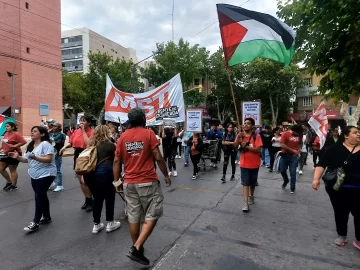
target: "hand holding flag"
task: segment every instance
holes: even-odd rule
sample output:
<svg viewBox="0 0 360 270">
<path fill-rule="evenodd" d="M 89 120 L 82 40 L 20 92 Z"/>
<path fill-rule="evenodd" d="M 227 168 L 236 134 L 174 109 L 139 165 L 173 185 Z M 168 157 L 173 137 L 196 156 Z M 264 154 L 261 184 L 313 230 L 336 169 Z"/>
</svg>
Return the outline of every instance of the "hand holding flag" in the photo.
<svg viewBox="0 0 360 270">
<path fill-rule="evenodd" d="M 328 121 L 326 113 L 326 108 L 325 101 L 322 101 L 317 109 L 313 114 L 309 121 L 308 122 L 309 124 L 314 130 L 318 136 L 320 140 L 320 150 L 324 145 L 326 140 L 329 127 L 328 125 Z"/>
</svg>

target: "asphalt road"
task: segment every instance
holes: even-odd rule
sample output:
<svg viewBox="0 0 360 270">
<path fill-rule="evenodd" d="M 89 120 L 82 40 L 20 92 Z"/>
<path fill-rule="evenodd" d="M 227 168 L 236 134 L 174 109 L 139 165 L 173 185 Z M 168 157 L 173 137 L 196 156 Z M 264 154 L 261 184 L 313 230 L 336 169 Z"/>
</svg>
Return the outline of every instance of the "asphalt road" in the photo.
<svg viewBox="0 0 360 270">
<path fill-rule="evenodd" d="M 245 214 L 241 213 L 242 199 L 242 191 L 239 181 L 220 183 L 221 169 L 202 172 L 197 180 L 191 180 L 192 167 L 184 168 L 181 160 L 177 160 L 179 176 L 173 179 L 173 185 L 168 188 L 163 185 L 165 198 L 164 215 L 145 246 L 145 253 L 152 263 L 150 269 L 220 269 L 224 270 L 231 269 L 261 270 L 268 269 L 360 269 L 360 253 L 350 244 L 354 238 L 353 218 L 349 218 L 349 244 L 341 249 L 332 244 L 336 234 L 332 208 L 323 187 L 318 193 L 311 190 L 312 166 L 308 164 L 303 175 L 299 178 L 296 194 L 291 195 L 288 190 L 284 191 L 280 188 L 282 181 L 278 174 L 269 174 L 265 168 L 261 168 L 259 179 L 259 186 L 256 191 L 256 203 L 251 208 L 251 213 Z M 19 190 L 11 192 L 0 192 L 0 269 L 147 269 L 129 260 L 125 255 L 131 245 L 127 221 L 122 219 L 122 227 L 118 231 L 108 234 L 104 231 L 97 235 L 92 234 L 92 215 L 79 209 L 84 200 L 72 169 L 72 158 L 64 158 L 63 169 L 65 190 L 60 193 L 49 192 L 53 222 L 33 234 L 25 234 L 22 229 L 32 220 L 34 212 L 33 193 L 27 173 L 27 167 L 23 163 L 19 168 Z M 124 202 L 117 196 L 115 216 L 120 219 L 124 216 Z"/>
</svg>

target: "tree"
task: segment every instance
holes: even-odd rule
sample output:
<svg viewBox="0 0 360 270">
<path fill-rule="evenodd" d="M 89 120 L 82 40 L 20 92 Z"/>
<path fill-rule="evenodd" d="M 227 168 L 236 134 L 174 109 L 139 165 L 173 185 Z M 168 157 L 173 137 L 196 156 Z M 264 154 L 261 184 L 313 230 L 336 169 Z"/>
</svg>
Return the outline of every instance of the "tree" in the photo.
<svg viewBox="0 0 360 270">
<path fill-rule="evenodd" d="M 204 95 L 201 92 L 200 93 L 198 88 L 193 89 L 185 93 L 184 94 L 184 100 L 185 106 L 191 106 L 196 107 L 203 103 L 205 99 Z"/>
<path fill-rule="evenodd" d="M 192 87 L 194 80 L 200 78 L 207 72 L 209 53 L 206 48 L 202 48 L 197 44 L 192 46 L 187 42 L 180 38 L 178 45 L 171 41 L 170 40 L 167 44 L 161 43 L 156 44 L 157 48 L 157 53 L 154 57 L 156 64 L 151 64 L 147 69 L 140 69 L 143 78 L 148 79 L 150 83 L 158 86 L 169 80 L 177 74 L 180 73 L 184 91 Z"/>
<path fill-rule="evenodd" d="M 107 54 L 99 52 L 95 53 L 89 52 L 89 72 L 83 75 L 79 73 L 65 74 L 63 78 L 64 102 L 68 104 L 76 110 L 78 111 L 82 111 L 96 119 L 99 124 L 104 117 L 104 108 L 106 85 L 106 75 L 108 73 L 115 87 L 125 92 L 133 92 L 132 86 L 131 73 L 133 66 L 133 62 L 118 58 L 115 60 Z M 141 92 L 144 86 L 140 83 L 138 74 L 135 74 L 136 88 Z"/>
<path fill-rule="evenodd" d="M 326 75 L 322 78 L 319 91 L 326 96 L 335 98 L 335 100 L 341 100 L 348 101 L 350 94 L 360 94 L 360 56 L 359 52 L 360 44 L 360 5 L 358 0 L 287 0 L 284 5 L 282 0 L 278 0 L 278 16 L 283 19 L 296 30 L 297 34 L 296 40 L 297 54 L 296 60 L 304 61 L 310 72 L 319 75 Z"/>
<path fill-rule="evenodd" d="M 219 50 L 210 56 L 209 65 L 209 79 L 216 85 L 212 90 L 211 95 L 208 96 L 207 101 L 208 108 L 211 115 L 216 115 L 219 120 L 223 123 L 227 120 L 226 119 L 232 116 L 236 117 L 235 110 L 227 72 L 222 48 L 219 48 Z M 240 116 L 240 106 L 241 102 L 245 96 L 245 92 L 241 82 L 243 79 L 243 75 L 244 69 L 243 65 L 239 65 L 231 68 L 230 71 L 232 83 L 234 90 L 236 105 Z"/>
<path fill-rule="evenodd" d="M 303 81 L 301 73 L 296 65 L 291 65 L 285 68 L 282 64 L 266 59 L 256 59 L 256 60 L 246 65 L 246 73 L 244 82 L 247 94 L 250 100 L 261 100 L 262 103 L 263 119 L 271 119 L 271 123 L 274 125 L 278 124 L 279 113 L 283 112 L 284 114 L 288 113 L 287 109 L 290 103 L 290 100 L 296 97 L 297 90 L 303 87 Z"/>
</svg>

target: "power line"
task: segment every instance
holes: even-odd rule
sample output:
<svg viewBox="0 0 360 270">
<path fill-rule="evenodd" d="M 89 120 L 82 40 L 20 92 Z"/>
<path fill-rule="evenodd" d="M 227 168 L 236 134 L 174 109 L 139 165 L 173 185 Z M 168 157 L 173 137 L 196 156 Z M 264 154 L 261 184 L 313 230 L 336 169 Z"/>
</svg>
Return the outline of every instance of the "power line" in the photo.
<svg viewBox="0 0 360 270">
<path fill-rule="evenodd" d="M 219 21 L 217 20 L 211 24 L 203 29 L 204 30 L 199 31 L 198 33 L 191 37 L 192 38 L 196 37 L 196 36 L 205 31 L 214 25 Z M 239 6 L 241 7 L 243 6 L 251 0 L 248 0 L 241 5 Z"/>
<path fill-rule="evenodd" d="M 62 68 L 59 68 L 51 65 L 51 64 L 39 62 L 37 61 L 28 59 L 13 55 L 5 53 L 0 51 L 0 56 L 4 56 L 5 57 L 14 59 L 19 60 L 26 62 L 27 62 L 44 67 L 60 71 L 62 71 Z"/>
<path fill-rule="evenodd" d="M 52 61 L 57 61 L 57 60 L 50 58 L 40 55 L 36 54 L 30 52 L 29 55 L 41 57 L 48 59 Z M 13 50 L 14 48 L 2 45 L 1 48 L 7 48 Z M 24 51 L 20 49 L 19 52 L 27 53 L 27 51 Z M 54 64 L 50 63 L 45 63 L 49 65 L 54 65 L 54 66 L 57 64 L 53 63 Z M 59 67 L 61 67 L 61 61 L 59 64 Z"/>
<path fill-rule="evenodd" d="M 10 6 L 18 9 L 29 13 L 35 15 L 39 17 L 55 23 L 65 26 L 74 30 L 78 30 L 79 31 L 94 37 L 96 39 L 102 42 L 102 44 L 98 43 L 100 45 L 106 44 L 110 46 L 112 46 L 112 44 L 110 44 L 99 39 L 98 38 L 96 35 L 89 33 L 86 32 L 78 28 L 76 28 L 66 24 L 64 24 L 55 20 L 48 18 L 45 17 L 41 15 L 35 13 L 10 4 L 0 0 L 0 2 Z M 147 51 L 139 50 L 137 51 L 145 52 Z M 43 37 L 41 38 L 45 38 L 45 39 L 47 38 Z M 137 49 L 135 48 L 134 48 L 135 50 Z M 19 27 L 18 29 L 20 29 Z M 52 42 L 54 42 L 53 40 Z"/>
</svg>

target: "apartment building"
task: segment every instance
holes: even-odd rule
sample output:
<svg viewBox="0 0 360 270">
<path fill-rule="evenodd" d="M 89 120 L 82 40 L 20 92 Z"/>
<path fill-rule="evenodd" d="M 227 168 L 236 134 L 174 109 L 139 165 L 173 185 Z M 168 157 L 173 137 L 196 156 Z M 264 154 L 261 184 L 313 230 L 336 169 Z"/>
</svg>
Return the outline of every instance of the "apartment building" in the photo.
<svg viewBox="0 0 360 270">
<path fill-rule="evenodd" d="M 97 52 L 107 53 L 115 59 L 118 58 L 123 58 L 128 61 L 131 59 L 135 63 L 137 62 L 136 51 L 131 48 L 126 48 L 111 40 L 87 28 L 70 30 L 61 32 L 61 46 L 62 64 L 62 68 L 70 72 L 82 72 L 86 73 L 88 70 L 89 60 L 88 55 L 90 51 Z"/>
<path fill-rule="evenodd" d="M 320 86 L 320 82 L 323 76 L 312 75 L 308 73 L 306 69 L 302 69 L 303 76 L 305 87 L 298 92 L 294 107 L 294 113 L 288 115 L 288 120 L 294 120 L 297 122 L 304 123 L 308 121 L 311 117 L 313 113 L 318 107 L 320 103 L 324 100 L 324 96 L 318 92 L 318 87 Z M 341 102 L 335 103 L 333 99 L 330 99 L 326 101 L 327 116 L 329 121 L 332 126 L 343 125 L 344 121 L 342 115 L 340 115 Z M 349 107 L 349 114 L 351 115 L 354 108 L 356 108 L 359 97 L 350 94 Z"/>
</svg>

